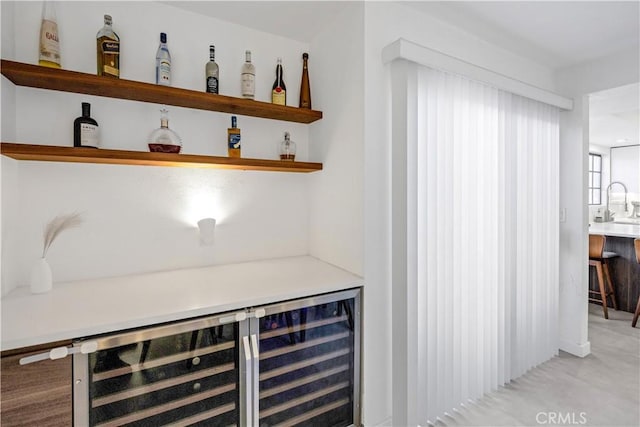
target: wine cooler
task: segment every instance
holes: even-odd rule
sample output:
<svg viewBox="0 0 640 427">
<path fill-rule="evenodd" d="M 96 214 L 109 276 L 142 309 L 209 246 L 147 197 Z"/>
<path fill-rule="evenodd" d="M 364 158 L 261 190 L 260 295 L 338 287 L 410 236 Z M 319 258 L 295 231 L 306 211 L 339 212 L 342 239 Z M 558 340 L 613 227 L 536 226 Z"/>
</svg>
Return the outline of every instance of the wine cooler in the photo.
<svg viewBox="0 0 640 427">
<path fill-rule="evenodd" d="M 75 342 L 74 361 L 74 426 L 360 426 L 359 383 L 360 361 L 360 291 L 356 289 L 130 331 L 108 336 L 94 337 Z M 80 351 L 80 347 L 95 349 L 91 352 Z"/>
</svg>

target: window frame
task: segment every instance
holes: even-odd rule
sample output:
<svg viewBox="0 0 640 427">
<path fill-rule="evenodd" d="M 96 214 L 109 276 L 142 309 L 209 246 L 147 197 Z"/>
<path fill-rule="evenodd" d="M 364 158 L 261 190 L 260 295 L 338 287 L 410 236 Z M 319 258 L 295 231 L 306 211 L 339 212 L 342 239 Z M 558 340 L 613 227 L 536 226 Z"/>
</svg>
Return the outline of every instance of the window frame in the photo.
<svg viewBox="0 0 640 427">
<path fill-rule="evenodd" d="M 588 206 L 597 206 L 602 205 L 602 178 L 603 160 L 601 154 L 589 152 L 588 173 L 587 181 L 588 187 Z M 596 156 L 599 160 L 599 167 L 596 171 L 595 164 L 596 164 L 595 160 Z M 597 186 L 594 181 L 597 175 Z M 597 195 L 597 199 L 598 200 L 593 196 Z"/>
</svg>

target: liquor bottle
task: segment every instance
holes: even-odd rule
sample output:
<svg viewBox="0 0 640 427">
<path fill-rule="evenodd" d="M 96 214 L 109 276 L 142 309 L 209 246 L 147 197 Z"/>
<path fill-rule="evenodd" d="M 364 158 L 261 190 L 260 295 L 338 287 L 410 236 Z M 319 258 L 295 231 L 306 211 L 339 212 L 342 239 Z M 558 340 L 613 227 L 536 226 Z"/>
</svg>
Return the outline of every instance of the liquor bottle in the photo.
<svg viewBox="0 0 640 427">
<path fill-rule="evenodd" d="M 219 92 L 219 67 L 215 60 L 215 46 L 210 44 L 210 61 L 206 65 L 205 69 L 206 85 L 206 92 L 218 94 Z"/>
<path fill-rule="evenodd" d="M 251 51 L 247 50 L 245 52 L 245 62 L 242 67 L 241 81 L 242 89 L 242 97 L 250 99 L 254 99 L 255 93 L 255 66 L 251 62 Z"/>
<path fill-rule="evenodd" d="M 84 147 L 99 148 L 100 143 L 99 139 L 99 126 L 96 120 L 90 117 L 90 103 L 82 102 L 82 115 L 74 120 L 74 147 Z"/>
<path fill-rule="evenodd" d="M 148 141 L 148 147 L 151 152 L 176 153 L 180 153 L 182 144 L 181 139 L 178 134 L 169 128 L 168 110 L 163 108 L 161 111 L 161 127 L 153 131 L 150 135 Z"/>
<path fill-rule="evenodd" d="M 97 75 L 120 78 L 120 40 L 117 34 L 113 31 L 112 24 L 112 19 L 110 15 L 104 15 L 104 26 L 97 34 Z"/>
<path fill-rule="evenodd" d="M 160 44 L 157 51 L 156 58 L 156 84 L 160 85 L 171 86 L 171 57 L 167 45 L 167 38 L 166 33 L 160 33 Z"/>
<path fill-rule="evenodd" d="M 283 78 L 282 58 L 278 58 L 277 61 L 276 74 L 276 78 L 273 85 L 272 92 L 272 104 L 286 105 L 286 87 Z"/>
<path fill-rule="evenodd" d="M 237 117 L 232 115 L 231 120 L 231 128 L 228 128 L 228 157 L 241 158 L 241 137 L 240 130 L 237 126 Z"/>
<path fill-rule="evenodd" d="M 296 143 L 290 140 L 290 133 L 285 131 L 284 135 L 284 139 L 281 143 L 280 148 L 280 160 L 289 161 L 294 161 L 296 152 Z"/>
<path fill-rule="evenodd" d="M 301 108 L 311 109 L 311 99 L 309 79 L 308 70 L 308 53 L 303 53 L 303 69 L 302 76 L 300 93 L 299 106 Z"/>
<path fill-rule="evenodd" d="M 45 0 L 43 4 L 39 48 L 39 65 L 55 68 L 61 68 L 61 63 L 57 23 L 54 4 L 50 1 Z"/>
</svg>

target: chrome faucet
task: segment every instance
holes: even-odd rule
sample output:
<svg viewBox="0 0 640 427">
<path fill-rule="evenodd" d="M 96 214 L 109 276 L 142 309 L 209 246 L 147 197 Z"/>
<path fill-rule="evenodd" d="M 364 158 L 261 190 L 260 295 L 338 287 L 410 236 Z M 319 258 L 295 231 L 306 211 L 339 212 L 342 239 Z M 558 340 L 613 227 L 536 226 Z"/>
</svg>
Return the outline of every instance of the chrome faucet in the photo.
<svg viewBox="0 0 640 427">
<path fill-rule="evenodd" d="M 625 192 L 624 209 L 625 213 L 628 213 L 627 200 L 628 193 L 627 188 L 623 182 L 615 181 L 610 183 L 607 187 L 606 192 L 607 198 L 606 205 L 605 218 L 605 222 L 613 221 L 611 211 L 609 210 L 610 198 L 610 191 L 611 187 L 615 184 L 619 184 L 623 187 Z"/>
</svg>

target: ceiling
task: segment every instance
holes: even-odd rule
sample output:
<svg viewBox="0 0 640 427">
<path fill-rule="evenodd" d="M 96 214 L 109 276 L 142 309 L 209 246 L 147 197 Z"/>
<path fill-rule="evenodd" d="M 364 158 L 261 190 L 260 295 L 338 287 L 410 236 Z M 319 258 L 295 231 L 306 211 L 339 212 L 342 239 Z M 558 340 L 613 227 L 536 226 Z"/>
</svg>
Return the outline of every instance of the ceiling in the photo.
<svg viewBox="0 0 640 427">
<path fill-rule="evenodd" d="M 503 48 L 555 69 L 563 68 L 610 55 L 617 52 L 640 47 L 640 2 L 636 1 L 454 1 L 439 2 L 411 1 L 402 3 L 463 29 L 468 32 Z"/>
<path fill-rule="evenodd" d="M 308 43 L 330 21 L 347 6 L 349 2 L 341 1 L 237 1 L 162 1 L 162 2 L 182 9 L 265 32 Z"/>
<path fill-rule="evenodd" d="M 461 28 L 465 31 L 505 49 L 555 69 L 567 67 L 622 51 L 634 48 L 640 49 L 640 2 L 636 1 L 602 1 L 404 1 L 400 3 Z M 344 1 L 162 1 L 179 8 L 303 42 L 309 42 L 329 22 L 352 2 Z"/>
<path fill-rule="evenodd" d="M 637 83 L 595 93 L 589 95 L 589 143 L 607 147 L 640 144 L 640 83 Z"/>
</svg>

